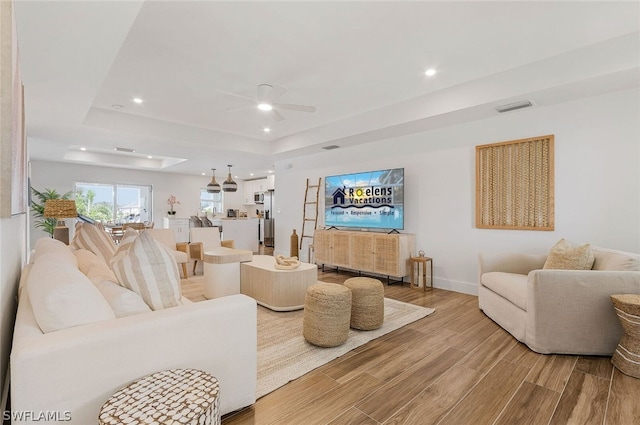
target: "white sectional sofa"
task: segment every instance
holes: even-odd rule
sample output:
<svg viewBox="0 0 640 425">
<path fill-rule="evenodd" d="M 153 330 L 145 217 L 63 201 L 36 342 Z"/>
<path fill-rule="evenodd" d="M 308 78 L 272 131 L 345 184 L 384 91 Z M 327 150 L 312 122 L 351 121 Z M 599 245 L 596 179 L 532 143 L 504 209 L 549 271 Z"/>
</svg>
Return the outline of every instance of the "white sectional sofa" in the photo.
<svg viewBox="0 0 640 425">
<path fill-rule="evenodd" d="M 84 257 L 75 255 L 71 249 L 47 242 L 36 246 L 36 256 L 23 272 L 19 292 L 19 302 L 11 355 L 11 407 L 13 412 L 30 412 L 25 420 L 12 423 L 43 423 L 36 418 L 43 414 L 59 418 L 61 423 L 84 425 L 97 423 L 98 412 L 102 405 L 114 392 L 137 379 L 157 371 L 176 368 L 193 368 L 207 371 L 219 380 L 221 391 L 221 410 L 223 414 L 251 405 L 255 402 L 257 371 L 257 350 L 256 301 L 247 296 L 238 295 L 195 303 L 182 298 L 182 305 L 153 311 L 143 306 L 142 312 L 122 312 L 140 305 L 132 291 L 107 285 L 100 288 L 80 271 Z M 113 309 L 118 302 L 122 308 Z M 92 279 L 97 276 L 93 268 Z M 81 260 L 74 263 L 74 256 Z"/>
<path fill-rule="evenodd" d="M 548 255 L 512 253 L 481 254 L 479 260 L 479 308 L 489 317 L 519 340 L 536 352 L 547 353 L 595 355 L 612 355 L 623 332 L 609 295 L 627 293 L 640 294 L 640 255 L 632 253 L 593 247 L 594 264 L 591 270 L 569 270 L 543 269 Z"/>
</svg>

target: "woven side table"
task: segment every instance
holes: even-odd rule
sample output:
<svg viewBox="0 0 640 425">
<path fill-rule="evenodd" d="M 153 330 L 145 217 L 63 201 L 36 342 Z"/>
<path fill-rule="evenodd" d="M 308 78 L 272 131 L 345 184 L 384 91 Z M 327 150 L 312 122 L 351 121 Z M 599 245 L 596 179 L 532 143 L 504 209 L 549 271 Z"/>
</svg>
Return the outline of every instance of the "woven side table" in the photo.
<svg viewBox="0 0 640 425">
<path fill-rule="evenodd" d="M 221 421 L 219 402 L 219 387 L 217 379 L 205 372 L 193 369 L 175 369 L 156 373 L 140 379 L 121 389 L 108 399 L 101 409 L 98 416 L 100 425 L 145 424 L 169 425 L 174 424 L 211 425 L 220 425 Z"/>
<path fill-rule="evenodd" d="M 612 302 L 625 332 L 620 341 L 611 359 L 612 364 L 623 373 L 636 378 L 640 378 L 640 295 L 630 294 L 624 294 L 620 295 L 611 295 Z"/>
</svg>

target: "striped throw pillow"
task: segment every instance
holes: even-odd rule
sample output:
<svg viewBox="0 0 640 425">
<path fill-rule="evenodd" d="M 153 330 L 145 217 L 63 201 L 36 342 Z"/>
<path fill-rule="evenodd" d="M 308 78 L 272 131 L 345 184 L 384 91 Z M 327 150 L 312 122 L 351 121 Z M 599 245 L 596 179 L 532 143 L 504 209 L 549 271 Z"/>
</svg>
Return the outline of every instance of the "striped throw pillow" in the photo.
<svg viewBox="0 0 640 425">
<path fill-rule="evenodd" d="M 73 240 L 70 245 L 77 249 L 85 249 L 90 251 L 103 260 L 108 265 L 116 249 L 115 245 L 109 234 L 88 223 L 78 223 L 81 225 L 76 225 L 76 230 Z"/>
<path fill-rule="evenodd" d="M 124 233 L 121 239 L 115 252 L 110 261 L 111 265 L 112 264 L 124 256 L 127 252 L 133 242 L 138 236 L 139 232 L 132 228 L 127 228 Z"/>
<path fill-rule="evenodd" d="M 125 254 L 112 263 L 112 269 L 121 285 L 139 294 L 145 302 L 152 310 L 156 310 L 181 305 L 181 290 L 179 273 L 175 259 L 169 250 L 150 236 L 147 232 L 142 232 L 129 246 Z"/>
</svg>

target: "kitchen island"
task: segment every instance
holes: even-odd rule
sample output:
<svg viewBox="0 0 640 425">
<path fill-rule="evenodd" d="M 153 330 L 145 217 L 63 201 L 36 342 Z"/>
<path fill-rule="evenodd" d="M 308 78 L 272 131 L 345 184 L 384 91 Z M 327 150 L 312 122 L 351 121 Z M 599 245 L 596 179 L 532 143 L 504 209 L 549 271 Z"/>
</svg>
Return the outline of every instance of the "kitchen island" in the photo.
<svg viewBox="0 0 640 425">
<path fill-rule="evenodd" d="M 222 236 L 223 240 L 234 240 L 234 245 L 235 249 L 246 250 L 257 253 L 259 249 L 258 232 L 258 218 L 221 218 L 221 219 L 212 219 L 213 226 L 222 226 Z"/>
</svg>

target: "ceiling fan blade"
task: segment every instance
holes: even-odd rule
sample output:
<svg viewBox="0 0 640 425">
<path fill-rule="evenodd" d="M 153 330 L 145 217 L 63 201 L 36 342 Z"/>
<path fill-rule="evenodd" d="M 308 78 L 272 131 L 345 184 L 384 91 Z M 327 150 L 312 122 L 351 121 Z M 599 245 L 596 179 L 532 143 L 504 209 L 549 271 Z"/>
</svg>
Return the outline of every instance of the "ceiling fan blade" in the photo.
<svg viewBox="0 0 640 425">
<path fill-rule="evenodd" d="M 256 99 L 245 96 L 230 92 L 221 90 L 216 90 L 218 93 L 229 96 L 242 99 L 256 103 Z"/>
<path fill-rule="evenodd" d="M 305 112 L 315 112 L 317 107 L 311 106 L 294 104 L 274 103 L 273 102 L 273 106 L 276 107 L 283 109 L 298 111 Z"/>
<path fill-rule="evenodd" d="M 227 112 L 231 112 L 236 111 L 243 110 L 254 107 L 254 105 L 247 105 L 243 106 L 230 108 L 226 108 L 225 111 Z"/>
<path fill-rule="evenodd" d="M 276 109 L 272 109 L 271 112 L 274 120 L 277 121 L 282 121 L 285 119 Z"/>
</svg>

